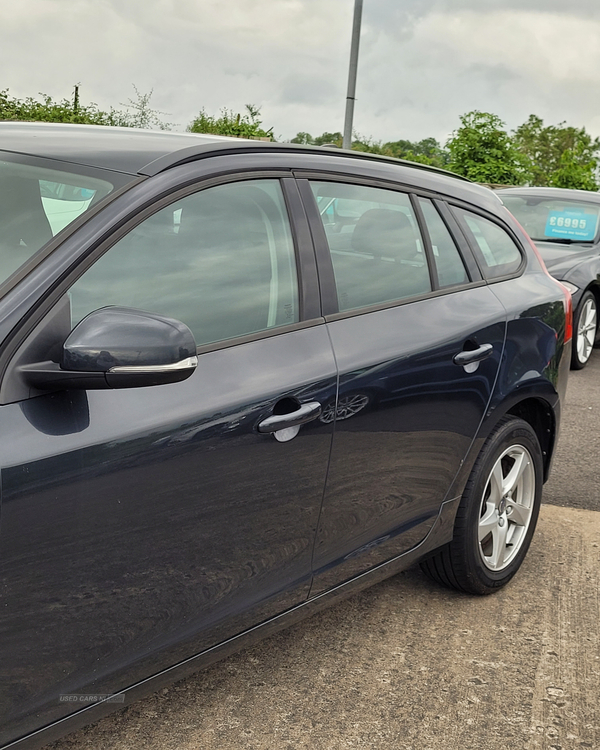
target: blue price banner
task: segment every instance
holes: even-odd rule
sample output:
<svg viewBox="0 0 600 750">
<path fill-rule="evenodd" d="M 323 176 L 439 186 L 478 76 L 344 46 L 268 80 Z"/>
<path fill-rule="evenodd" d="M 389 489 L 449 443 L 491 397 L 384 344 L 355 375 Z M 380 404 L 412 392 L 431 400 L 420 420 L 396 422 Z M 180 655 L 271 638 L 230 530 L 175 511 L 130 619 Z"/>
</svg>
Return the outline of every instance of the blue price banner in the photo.
<svg viewBox="0 0 600 750">
<path fill-rule="evenodd" d="M 598 217 L 596 213 L 587 212 L 575 210 L 565 210 L 563 211 L 550 211 L 548 215 L 544 233 L 546 237 L 566 238 L 577 239 L 581 241 L 590 241 L 594 239 L 596 232 Z"/>
</svg>

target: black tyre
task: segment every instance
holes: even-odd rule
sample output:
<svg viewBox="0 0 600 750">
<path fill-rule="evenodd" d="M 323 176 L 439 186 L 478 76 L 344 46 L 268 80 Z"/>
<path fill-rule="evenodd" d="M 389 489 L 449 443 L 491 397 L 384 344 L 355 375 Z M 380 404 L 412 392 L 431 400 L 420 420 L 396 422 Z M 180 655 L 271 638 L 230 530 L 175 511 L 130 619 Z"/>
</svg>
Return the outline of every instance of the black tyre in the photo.
<svg viewBox="0 0 600 750">
<path fill-rule="evenodd" d="M 573 342 L 571 364 L 572 369 L 580 370 L 586 366 L 591 356 L 596 337 L 598 322 L 598 315 L 596 298 L 590 290 L 584 293 L 575 313 L 573 324 Z"/>
<path fill-rule="evenodd" d="M 422 570 L 438 583 L 470 593 L 482 595 L 492 593 L 509 582 L 518 570 L 526 555 L 536 526 L 541 500 L 543 477 L 542 454 L 537 436 L 529 424 L 518 418 L 509 416 L 503 418 L 486 441 L 472 471 L 457 512 L 453 540 L 421 563 Z"/>
</svg>

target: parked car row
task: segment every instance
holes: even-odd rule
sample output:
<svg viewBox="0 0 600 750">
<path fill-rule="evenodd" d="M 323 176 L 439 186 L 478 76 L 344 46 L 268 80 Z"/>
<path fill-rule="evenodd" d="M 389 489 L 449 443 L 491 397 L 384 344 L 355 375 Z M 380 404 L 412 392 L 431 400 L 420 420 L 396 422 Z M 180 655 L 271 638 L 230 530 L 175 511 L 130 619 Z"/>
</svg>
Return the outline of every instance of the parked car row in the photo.
<svg viewBox="0 0 600 750">
<path fill-rule="evenodd" d="M 341 151 L 211 137 L 82 126 L 0 123 L 0 747 L 39 746 L 334 601 L 417 562 L 438 582 L 474 594 L 492 593 L 513 579 L 528 551 L 555 448 L 571 353 L 571 293 L 548 274 L 523 230 L 492 191 L 438 170 Z M 563 279 L 580 290 L 578 339 L 590 343 L 592 308 L 578 275 Z M 578 203 L 570 220 L 587 232 L 587 210 Z M 520 195 L 506 193 L 502 198 L 511 208 Z"/>
</svg>

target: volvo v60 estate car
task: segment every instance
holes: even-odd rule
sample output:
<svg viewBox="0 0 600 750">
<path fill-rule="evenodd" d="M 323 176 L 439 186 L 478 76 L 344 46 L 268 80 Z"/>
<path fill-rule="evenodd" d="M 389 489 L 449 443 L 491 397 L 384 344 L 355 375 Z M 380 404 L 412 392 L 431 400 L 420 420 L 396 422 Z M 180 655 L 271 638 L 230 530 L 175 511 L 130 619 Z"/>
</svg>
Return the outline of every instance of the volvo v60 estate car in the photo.
<svg viewBox="0 0 600 750">
<path fill-rule="evenodd" d="M 574 311 L 574 328 L 571 365 L 573 369 L 582 369 L 588 362 L 599 332 L 600 280 L 600 194 L 588 191 L 542 187 L 505 189 L 497 191 L 502 201 L 533 239 L 550 273 L 571 291 Z"/>
<path fill-rule="evenodd" d="M 430 168 L 340 150 L 85 126 L 4 123 L 0 125 L 0 403 L 1 530 L 0 535 L 0 747 L 39 746 L 306 614 L 417 562 L 438 582 L 475 595 L 491 593 L 513 578 L 528 551 L 555 446 L 569 365 L 572 329 L 569 292 L 548 274 L 525 233 L 490 190 Z"/>
</svg>

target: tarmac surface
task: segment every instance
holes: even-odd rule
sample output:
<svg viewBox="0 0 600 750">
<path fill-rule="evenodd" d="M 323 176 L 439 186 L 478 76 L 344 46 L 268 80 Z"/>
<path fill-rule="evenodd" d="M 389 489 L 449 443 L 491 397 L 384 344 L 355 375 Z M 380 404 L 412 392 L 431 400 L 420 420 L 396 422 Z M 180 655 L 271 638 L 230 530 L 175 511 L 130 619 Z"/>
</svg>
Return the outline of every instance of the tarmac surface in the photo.
<svg viewBox="0 0 600 750">
<path fill-rule="evenodd" d="M 437 587 L 414 567 L 309 619 L 52 745 L 53 750 L 185 750 L 383 748 L 402 750 L 569 750 L 579 748 L 600 749 L 600 497 L 597 484 L 600 438 L 600 350 L 585 370 L 571 373 L 559 445 L 533 542 L 521 571 L 507 587 L 487 598 L 471 597 Z"/>
<path fill-rule="evenodd" d="M 566 402 L 561 421 L 561 429 L 551 477 L 544 489 L 543 502 L 568 507 L 585 508 L 600 512 L 600 350 L 596 348 L 587 367 L 581 371 L 570 371 Z"/>
</svg>

